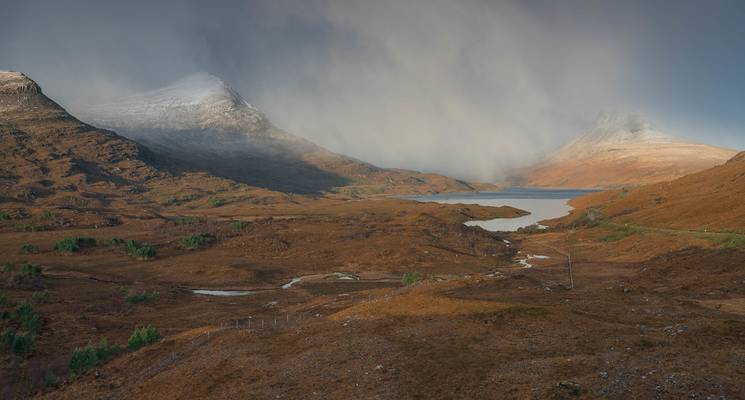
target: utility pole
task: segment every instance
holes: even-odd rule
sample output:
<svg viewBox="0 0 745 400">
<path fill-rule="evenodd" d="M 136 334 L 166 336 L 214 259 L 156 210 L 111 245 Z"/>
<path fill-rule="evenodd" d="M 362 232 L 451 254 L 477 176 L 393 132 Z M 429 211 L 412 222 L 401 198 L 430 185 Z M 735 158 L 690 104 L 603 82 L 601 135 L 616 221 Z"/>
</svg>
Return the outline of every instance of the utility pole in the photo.
<svg viewBox="0 0 745 400">
<path fill-rule="evenodd" d="M 567 244 L 568 250 L 567 248 L 568 265 L 569 273 L 570 285 L 570 289 L 574 289 L 573 273 L 572 269 L 571 248 L 571 234 L 573 233 L 573 229 L 571 230 L 570 230 L 567 236 L 568 240 L 567 239 Z"/>
<path fill-rule="evenodd" d="M 569 277 L 570 281 L 570 289 L 574 289 L 573 275 L 572 270 L 571 251 L 570 249 L 568 256 Z"/>
</svg>

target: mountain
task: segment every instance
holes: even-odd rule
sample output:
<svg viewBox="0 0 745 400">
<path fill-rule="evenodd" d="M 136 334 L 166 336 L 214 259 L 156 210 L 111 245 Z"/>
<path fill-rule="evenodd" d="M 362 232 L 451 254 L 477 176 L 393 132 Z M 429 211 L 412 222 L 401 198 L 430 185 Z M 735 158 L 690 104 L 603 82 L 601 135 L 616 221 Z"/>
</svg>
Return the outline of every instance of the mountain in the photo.
<svg viewBox="0 0 745 400">
<path fill-rule="evenodd" d="M 573 200 L 571 204 L 579 210 L 574 214 L 580 214 L 588 208 L 597 208 L 607 217 L 622 223 L 631 223 L 662 228 L 700 230 L 735 231 L 744 234 L 745 218 L 745 152 L 741 152 L 724 164 L 668 182 L 664 182 L 645 186 L 626 191 L 613 191 L 597 193 Z"/>
<path fill-rule="evenodd" d="M 513 181 L 525 186 L 579 188 L 609 188 L 627 186 L 635 186 L 671 180 L 689 174 L 722 164 L 735 155 L 737 151 L 689 142 L 656 130 L 650 123 L 639 116 L 633 115 L 604 114 L 599 117 L 587 131 L 539 164 L 517 172 Z"/>
<path fill-rule="evenodd" d="M 187 166 L 256 186 L 285 191 L 304 193 L 336 191 L 375 194 L 414 193 L 475 190 L 471 184 L 434 174 L 425 174 L 413 171 L 380 168 L 365 162 L 331 152 L 309 141 L 286 132 L 274 126 L 268 119 L 219 78 L 206 73 L 197 73 L 160 89 L 124 98 L 111 103 L 92 106 L 81 114 L 89 122 L 115 131 L 145 145 L 155 152 L 172 158 Z"/>
<path fill-rule="evenodd" d="M 0 71 L 0 156 L 0 201 L 26 201 L 58 195 L 63 197 L 88 190 L 93 187 L 104 188 L 131 187 L 164 175 L 147 161 L 150 155 L 145 148 L 132 141 L 105 130 L 101 130 L 77 120 L 56 103 L 45 96 L 37 84 L 20 72 Z"/>
<path fill-rule="evenodd" d="M 286 195 L 244 185 L 236 185 L 235 181 L 210 175 L 200 171 L 171 173 L 177 161 L 154 153 L 141 144 L 110 131 L 97 128 L 80 121 L 44 94 L 38 84 L 20 72 L 0 71 L 0 202 L 4 219 L 13 214 L 20 221 L 32 214 L 43 212 L 36 208 L 64 210 L 72 220 L 91 225 L 107 224 L 111 215 L 150 215 L 152 210 L 186 199 L 204 203 L 216 193 L 229 193 L 233 196 L 251 196 L 257 202 L 281 201 Z"/>
</svg>

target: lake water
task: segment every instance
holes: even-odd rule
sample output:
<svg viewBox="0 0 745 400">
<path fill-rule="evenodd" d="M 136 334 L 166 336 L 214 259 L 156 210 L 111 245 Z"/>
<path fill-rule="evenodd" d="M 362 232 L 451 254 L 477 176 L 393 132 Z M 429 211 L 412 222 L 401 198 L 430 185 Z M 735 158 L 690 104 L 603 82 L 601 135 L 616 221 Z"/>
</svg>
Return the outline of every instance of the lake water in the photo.
<svg viewBox="0 0 745 400">
<path fill-rule="evenodd" d="M 481 221 L 469 221 L 465 225 L 478 226 L 490 231 L 515 231 L 520 228 L 536 224 L 543 220 L 556 218 L 566 215 L 572 208 L 566 203 L 571 199 L 595 192 L 591 190 L 518 188 L 508 188 L 500 192 L 486 192 L 455 194 L 443 194 L 424 196 L 410 196 L 404 198 L 424 202 L 432 202 L 452 204 L 476 204 L 486 206 L 509 206 L 530 212 L 530 215 L 516 218 L 503 218 Z"/>
</svg>

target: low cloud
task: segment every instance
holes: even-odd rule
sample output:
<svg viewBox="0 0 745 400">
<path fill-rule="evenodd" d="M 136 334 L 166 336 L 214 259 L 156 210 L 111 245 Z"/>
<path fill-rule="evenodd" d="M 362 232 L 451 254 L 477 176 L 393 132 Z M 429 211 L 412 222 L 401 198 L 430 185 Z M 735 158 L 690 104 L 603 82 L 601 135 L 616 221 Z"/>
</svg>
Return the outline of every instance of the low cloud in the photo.
<svg viewBox="0 0 745 400">
<path fill-rule="evenodd" d="M 88 1 L 10 1 L 3 8 L 0 26 L 0 67 L 25 71 L 72 112 L 85 110 L 86 105 L 160 86 L 200 70 L 222 77 L 282 128 L 334 150 L 380 165 L 440 172 L 467 179 L 490 181 L 500 179 L 508 169 L 528 163 L 581 131 L 601 110 L 630 110 L 655 117 L 655 107 L 643 102 L 653 85 L 638 66 L 641 24 L 636 14 L 614 9 L 614 3 L 561 2 L 408 0 L 344 1 L 340 0 L 272 1 L 225 0 L 215 5 L 193 0 L 152 2 L 137 0 L 119 4 Z"/>
</svg>

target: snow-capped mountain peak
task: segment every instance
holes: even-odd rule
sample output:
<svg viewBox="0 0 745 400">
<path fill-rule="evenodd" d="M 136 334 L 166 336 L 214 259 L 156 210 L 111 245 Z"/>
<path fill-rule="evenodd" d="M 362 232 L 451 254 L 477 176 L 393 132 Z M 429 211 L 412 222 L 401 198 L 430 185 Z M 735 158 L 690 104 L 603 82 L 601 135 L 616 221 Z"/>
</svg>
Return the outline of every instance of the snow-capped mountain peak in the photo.
<svg viewBox="0 0 745 400">
<path fill-rule="evenodd" d="M 588 146 L 596 146 L 641 143 L 668 143 L 679 141 L 679 139 L 655 129 L 653 124 L 639 115 L 633 114 L 624 114 L 606 113 L 600 115 L 588 130 L 575 141 L 573 145 Z"/>
<path fill-rule="evenodd" d="M 164 87 L 124 98 L 115 102 L 91 107 L 87 114 L 87 119 L 97 125 L 116 130 L 129 131 L 141 130 L 146 131 L 159 130 L 173 132 L 203 130 L 207 129 L 230 132 L 254 133 L 264 130 L 269 124 L 265 117 L 254 107 L 247 102 L 234 90 L 219 78 L 204 72 L 200 72 L 185 77 Z"/>
</svg>

